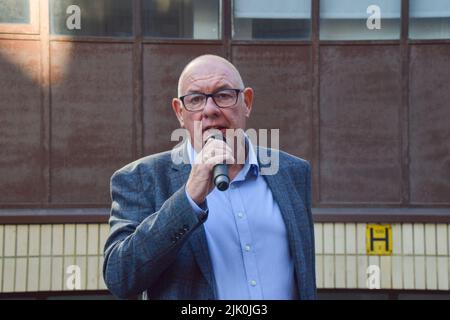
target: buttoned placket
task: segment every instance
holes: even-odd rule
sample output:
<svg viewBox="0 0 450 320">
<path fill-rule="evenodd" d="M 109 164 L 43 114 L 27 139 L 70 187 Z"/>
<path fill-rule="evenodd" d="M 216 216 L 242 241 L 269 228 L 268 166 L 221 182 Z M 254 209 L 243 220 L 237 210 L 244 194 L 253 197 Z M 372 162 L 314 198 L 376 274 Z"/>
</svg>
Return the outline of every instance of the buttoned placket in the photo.
<svg viewBox="0 0 450 320">
<path fill-rule="evenodd" d="M 250 299 L 263 299 L 263 295 L 261 285 L 258 269 L 255 251 L 247 214 L 240 191 L 239 185 L 245 181 L 234 181 L 230 184 L 230 188 L 228 191 L 229 195 L 229 199 L 233 199 L 235 201 L 230 201 L 233 215 L 238 233 L 244 265 L 248 290 L 250 294 Z"/>
</svg>

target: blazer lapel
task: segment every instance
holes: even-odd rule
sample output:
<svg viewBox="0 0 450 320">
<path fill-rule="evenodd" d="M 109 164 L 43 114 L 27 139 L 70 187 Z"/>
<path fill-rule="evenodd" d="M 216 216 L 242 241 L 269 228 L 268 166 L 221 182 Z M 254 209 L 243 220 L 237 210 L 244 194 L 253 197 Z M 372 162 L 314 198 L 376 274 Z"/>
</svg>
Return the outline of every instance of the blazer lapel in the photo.
<svg viewBox="0 0 450 320">
<path fill-rule="evenodd" d="M 206 236 L 203 224 L 202 224 L 192 233 L 187 242 L 194 254 L 196 260 L 202 273 L 210 286 L 215 298 L 216 289 L 211 260 L 209 253 Z M 179 161 L 172 162 L 172 181 L 174 181 L 174 191 L 175 191 L 182 187 L 186 182 L 189 176 L 191 170 L 191 166 L 189 163 L 189 159 L 186 148 L 188 147 L 186 143 L 172 151 L 176 153 L 174 155 L 182 158 L 181 164 Z"/>
</svg>

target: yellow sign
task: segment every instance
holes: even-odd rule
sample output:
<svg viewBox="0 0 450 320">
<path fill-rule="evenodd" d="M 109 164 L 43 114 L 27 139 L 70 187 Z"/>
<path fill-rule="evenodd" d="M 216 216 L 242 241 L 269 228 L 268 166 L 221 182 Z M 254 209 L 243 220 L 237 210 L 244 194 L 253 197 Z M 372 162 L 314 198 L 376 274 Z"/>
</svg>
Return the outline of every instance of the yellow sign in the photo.
<svg viewBox="0 0 450 320">
<path fill-rule="evenodd" d="M 367 224 L 366 229 L 366 250 L 368 255 L 392 255 L 392 228 L 390 224 Z"/>
</svg>

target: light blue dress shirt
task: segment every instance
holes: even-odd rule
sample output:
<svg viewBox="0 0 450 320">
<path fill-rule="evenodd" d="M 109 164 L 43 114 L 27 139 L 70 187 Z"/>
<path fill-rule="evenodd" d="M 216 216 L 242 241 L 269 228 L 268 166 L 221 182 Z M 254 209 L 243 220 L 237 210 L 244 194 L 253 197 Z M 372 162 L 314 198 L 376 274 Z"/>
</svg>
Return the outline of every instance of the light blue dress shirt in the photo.
<svg viewBox="0 0 450 320">
<path fill-rule="evenodd" d="M 290 253 L 286 228 L 279 209 L 265 180 L 259 172 L 259 166 L 254 148 L 248 138 L 249 151 L 245 165 L 238 174 L 231 182 L 228 190 L 222 192 L 215 188 L 207 197 L 203 208 L 209 211 L 208 218 L 204 224 L 208 246 L 215 277 L 218 298 L 227 300 L 232 299 L 244 300 L 257 299 L 298 299 L 294 270 L 294 263 Z M 197 154 L 192 145 L 188 142 L 188 149 L 189 159 L 192 165 Z M 185 192 L 193 208 L 198 213 L 203 211 Z"/>
</svg>

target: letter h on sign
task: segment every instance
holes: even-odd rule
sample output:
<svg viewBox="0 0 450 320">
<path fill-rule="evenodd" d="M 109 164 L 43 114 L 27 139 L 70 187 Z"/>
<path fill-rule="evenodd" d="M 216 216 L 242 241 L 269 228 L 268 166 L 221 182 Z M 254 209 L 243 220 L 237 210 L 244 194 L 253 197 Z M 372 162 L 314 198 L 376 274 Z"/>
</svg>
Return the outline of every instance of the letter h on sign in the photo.
<svg viewBox="0 0 450 320">
<path fill-rule="evenodd" d="M 366 244 L 367 254 L 372 255 L 391 255 L 392 251 L 392 230 L 391 225 L 368 224 L 366 232 Z"/>
<path fill-rule="evenodd" d="M 387 228 L 385 230 L 385 236 L 381 238 L 378 238 L 374 237 L 373 232 L 374 231 L 371 227 L 370 231 L 371 243 L 371 251 L 374 251 L 374 242 L 377 241 L 381 241 L 385 242 L 386 250 L 387 252 L 389 249 L 389 244 L 388 240 L 389 232 Z"/>
</svg>

